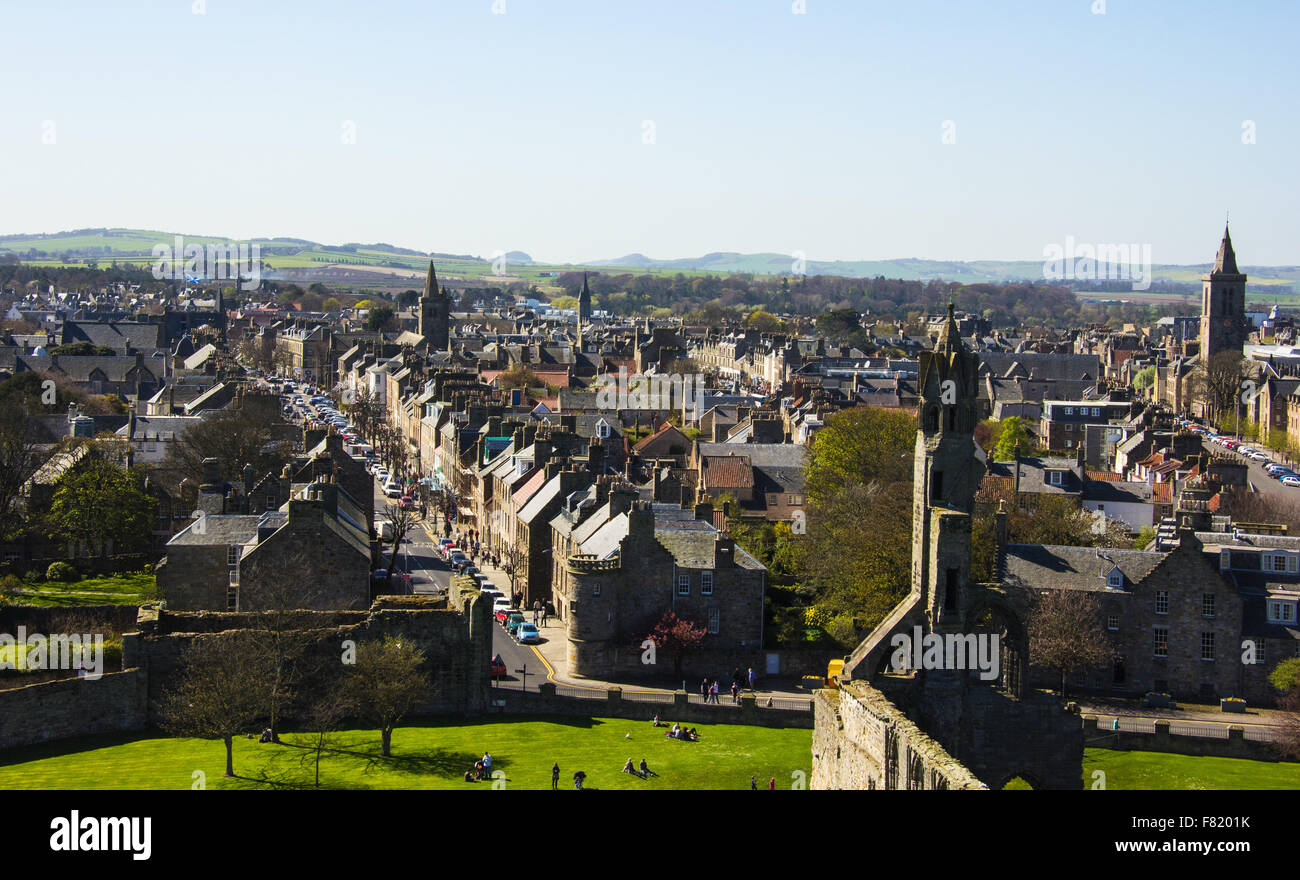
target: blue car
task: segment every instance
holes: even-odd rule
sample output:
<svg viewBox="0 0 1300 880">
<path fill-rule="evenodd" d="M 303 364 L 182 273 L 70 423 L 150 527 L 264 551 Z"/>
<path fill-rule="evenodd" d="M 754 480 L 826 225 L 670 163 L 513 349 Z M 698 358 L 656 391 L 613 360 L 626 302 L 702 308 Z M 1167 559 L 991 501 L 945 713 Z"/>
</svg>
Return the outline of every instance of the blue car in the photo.
<svg viewBox="0 0 1300 880">
<path fill-rule="evenodd" d="M 523 622 L 519 624 L 517 632 L 517 637 L 520 644 L 540 643 L 540 634 L 538 628 L 533 624 L 529 622 Z"/>
</svg>

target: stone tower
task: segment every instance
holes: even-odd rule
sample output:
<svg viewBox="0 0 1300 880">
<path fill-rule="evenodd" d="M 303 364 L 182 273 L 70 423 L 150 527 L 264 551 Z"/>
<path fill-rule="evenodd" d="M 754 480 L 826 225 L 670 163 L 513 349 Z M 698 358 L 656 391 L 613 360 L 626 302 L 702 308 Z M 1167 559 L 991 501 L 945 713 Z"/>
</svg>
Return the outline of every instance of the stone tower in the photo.
<svg viewBox="0 0 1300 880">
<path fill-rule="evenodd" d="M 1247 276 L 1239 272 L 1227 225 L 1211 272 L 1203 277 L 1203 300 L 1199 339 L 1202 362 L 1222 351 L 1240 352 L 1248 337 L 1249 325 L 1245 312 L 1245 288 Z"/>
<path fill-rule="evenodd" d="M 978 416 L 978 354 L 965 350 L 950 304 L 947 319 L 933 350 L 920 352 L 918 383 L 919 399 L 918 430 L 914 456 L 914 488 L 912 593 L 921 598 L 931 632 L 961 626 L 965 592 L 970 580 L 971 522 L 975 497 L 985 470 L 982 452 L 973 438 Z"/>
<path fill-rule="evenodd" d="M 450 302 L 445 289 L 440 289 L 437 280 L 434 265 L 431 259 L 429 266 L 424 290 L 419 305 L 418 331 L 425 339 L 427 345 L 430 350 L 446 350 L 449 344 Z"/>
</svg>

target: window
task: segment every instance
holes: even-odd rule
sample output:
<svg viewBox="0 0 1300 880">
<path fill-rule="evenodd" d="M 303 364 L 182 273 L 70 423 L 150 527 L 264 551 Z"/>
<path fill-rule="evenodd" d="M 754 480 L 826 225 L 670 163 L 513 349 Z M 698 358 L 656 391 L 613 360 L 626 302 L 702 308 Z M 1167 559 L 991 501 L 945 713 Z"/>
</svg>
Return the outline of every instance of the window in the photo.
<svg viewBox="0 0 1300 880">
<path fill-rule="evenodd" d="M 1264 639 L 1258 639 L 1256 642 L 1256 664 L 1266 664 L 1266 653 L 1267 641 Z"/>
<path fill-rule="evenodd" d="M 1098 418 L 1101 414 L 1100 408 L 1094 407 L 1091 411 L 1091 415 Z"/>
<path fill-rule="evenodd" d="M 718 634 L 720 631 L 720 609 L 715 607 L 708 609 L 708 634 Z"/>
<path fill-rule="evenodd" d="M 227 549 L 227 561 L 228 565 L 237 565 L 240 557 L 240 547 L 237 545 L 229 545 Z"/>
<path fill-rule="evenodd" d="M 1216 596 L 1212 593 L 1204 593 L 1202 600 L 1202 615 L 1205 617 L 1214 617 L 1216 613 Z"/>
<path fill-rule="evenodd" d="M 701 573 L 701 587 L 702 595 L 712 595 L 713 591 L 713 571 L 705 571 Z"/>
<path fill-rule="evenodd" d="M 238 568 L 237 567 L 229 569 L 229 586 L 234 587 L 239 585 L 239 575 Z"/>
<path fill-rule="evenodd" d="M 1075 426 L 1071 423 L 1066 423 L 1063 429 L 1067 432 L 1073 432 Z"/>
<path fill-rule="evenodd" d="M 276 509 L 276 496 L 273 494 L 268 494 L 266 501 L 266 511 L 272 511 Z"/>
<path fill-rule="evenodd" d="M 1203 632 L 1201 635 L 1201 659 L 1204 661 L 1215 661 L 1215 633 L 1211 632 Z"/>
<path fill-rule="evenodd" d="M 1287 556 L 1280 554 L 1272 556 L 1272 570 L 1276 572 L 1285 572 L 1287 569 Z"/>
<path fill-rule="evenodd" d="M 1154 656 L 1159 657 L 1168 657 L 1168 630 L 1164 628 L 1155 628 L 1153 632 L 1154 638 Z"/>
<path fill-rule="evenodd" d="M 594 583 L 592 593 L 593 597 L 601 595 L 601 585 L 598 583 Z"/>
<path fill-rule="evenodd" d="M 931 477 L 931 501 L 939 501 L 943 496 L 943 472 L 937 470 L 932 472 Z"/>
<path fill-rule="evenodd" d="M 678 595 L 685 596 L 690 594 L 690 578 L 689 574 L 679 574 L 677 590 Z"/>
<path fill-rule="evenodd" d="M 1167 591 L 1156 591 L 1155 596 L 1155 614 L 1169 614 L 1169 597 Z"/>
<path fill-rule="evenodd" d="M 1064 415 L 1073 415 L 1074 411 L 1073 407 L 1068 406 L 1064 408 Z"/>
<path fill-rule="evenodd" d="M 1225 549 L 1221 551 L 1220 558 L 1220 564 L 1221 570 L 1228 570 L 1231 565 L 1231 554 L 1229 550 Z"/>
<path fill-rule="evenodd" d="M 1049 471 L 1048 476 L 1050 485 L 1058 486 L 1062 485 L 1062 471 Z"/>
<path fill-rule="evenodd" d="M 1289 602 L 1274 600 L 1268 601 L 1268 622 L 1273 624 L 1284 623 L 1293 623 L 1295 620 L 1295 605 Z"/>
<path fill-rule="evenodd" d="M 1107 620 L 1107 629 L 1111 631 L 1118 631 L 1119 627 L 1119 619 L 1118 615 L 1108 615 Z"/>
<path fill-rule="evenodd" d="M 775 494 L 768 494 L 767 498 L 768 500 L 768 506 L 774 507 L 779 504 L 779 495 Z"/>
<path fill-rule="evenodd" d="M 1111 570 L 1108 576 L 1108 586 L 1112 588 L 1122 588 L 1124 584 L 1124 575 L 1117 567 Z"/>
</svg>

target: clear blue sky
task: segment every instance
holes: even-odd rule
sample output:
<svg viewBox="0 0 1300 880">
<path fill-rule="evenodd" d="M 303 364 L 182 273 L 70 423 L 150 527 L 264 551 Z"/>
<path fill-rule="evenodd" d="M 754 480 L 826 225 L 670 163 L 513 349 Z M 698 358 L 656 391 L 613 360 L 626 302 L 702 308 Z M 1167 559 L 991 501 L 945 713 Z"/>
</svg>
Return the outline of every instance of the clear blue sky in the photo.
<svg viewBox="0 0 1300 880">
<path fill-rule="evenodd" d="M 0 70 L 0 233 L 47 232 L 90 226 L 126 226 L 234 237 L 288 235 L 331 243 L 383 241 L 423 250 L 482 254 L 515 248 L 547 260 L 582 261 L 639 251 L 662 259 L 722 250 L 804 252 L 809 259 L 1041 259 L 1045 244 L 1065 241 L 1150 243 L 1155 263 L 1210 261 L 1229 210 L 1239 258 L 1245 264 L 1300 263 L 1296 231 L 1300 6 L 1295 3 L 1105 0 L 1106 14 L 1093 14 L 1093 0 L 903 0 L 806 0 L 806 14 L 792 14 L 792 0 L 498 0 L 506 14 L 493 14 L 493 0 L 205 0 L 198 16 L 191 0 L 56 2 L 6 0 Z M 1254 121 L 1256 144 L 1242 144 L 1244 121 Z M 955 143 L 943 143 L 944 121 L 952 121 Z M 654 123 L 654 144 L 644 143 L 645 121 Z M 355 143 L 343 144 L 346 124 L 355 125 Z"/>
</svg>

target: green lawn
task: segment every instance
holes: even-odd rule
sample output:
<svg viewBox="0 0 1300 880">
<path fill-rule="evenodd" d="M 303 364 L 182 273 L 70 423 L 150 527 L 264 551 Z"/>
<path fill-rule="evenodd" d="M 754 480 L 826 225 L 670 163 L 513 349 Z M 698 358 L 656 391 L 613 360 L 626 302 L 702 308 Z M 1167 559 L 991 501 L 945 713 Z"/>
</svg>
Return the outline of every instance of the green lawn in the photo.
<svg viewBox="0 0 1300 880">
<path fill-rule="evenodd" d="M 1300 763 L 1259 761 L 1230 758 L 1186 756 L 1166 753 L 1096 749 L 1085 749 L 1083 783 L 1085 788 L 1092 789 L 1095 771 L 1104 771 L 1106 790 L 1233 790 L 1300 789 Z"/>
<path fill-rule="evenodd" d="M 505 788 L 549 789 L 552 762 L 561 765 L 561 787 L 571 789 L 574 770 L 587 772 L 586 787 L 600 789 L 746 789 L 752 773 L 763 788 L 771 775 L 782 790 L 805 782 L 811 766 L 811 731 L 771 729 L 736 725 L 697 725 L 702 740 L 693 744 L 669 739 L 647 722 L 580 717 L 515 717 L 499 719 L 433 721 L 395 731 L 392 759 L 379 758 L 379 734 L 370 730 L 339 733 L 337 749 L 322 761 L 322 787 L 334 788 L 491 789 L 493 782 L 465 783 L 463 774 L 486 749 L 494 755 L 494 767 L 505 772 Z M 311 786 L 311 751 L 291 745 L 308 741 L 308 735 L 284 734 L 287 745 L 272 745 L 244 739 L 235 743 L 235 780 L 224 779 L 224 747 L 217 741 L 112 735 L 0 752 L 0 789 L 184 789 L 193 786 L 195 770 L 204 772 L 208 788 L 266 788 L 274 785 Z M 638 764 L 643 756 L 659 777 L 644 780 L 619 772 L 629 756 Z"/>
<path fill-rule="evenodd" d="M 137 605 L 155 598 L 156 577 L 153 573 L 134 572 L 90 578 L 69 582 L 50 581 L 33 584 L 24 584 L 13 594 L 13 603 L 36 606 L 73 606 L 122 604 Z"/>
</svg>

